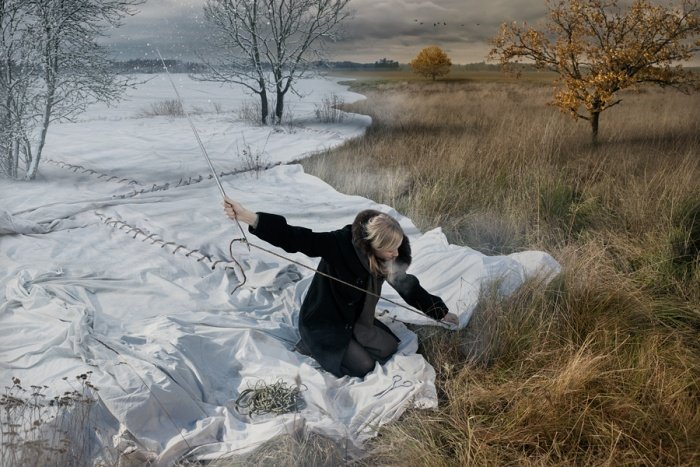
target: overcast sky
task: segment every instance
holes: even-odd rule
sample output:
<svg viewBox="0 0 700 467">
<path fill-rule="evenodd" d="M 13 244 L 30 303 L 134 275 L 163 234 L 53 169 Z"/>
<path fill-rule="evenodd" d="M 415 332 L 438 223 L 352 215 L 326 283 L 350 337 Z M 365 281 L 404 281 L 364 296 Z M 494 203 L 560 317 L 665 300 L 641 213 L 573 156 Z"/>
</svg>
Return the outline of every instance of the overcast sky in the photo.
<svg viewBox="0 0 700 467">
<path fill-rule="evenodd" d="M 489 49 L 487 41 L 496 34 L 501 23 L 507 21 L 522 21 L 535 22 L 545 15 L 544 0 L 442 0 L 436 1 L 398 0 L 351 0 L 349 6 L 352 16 L 342 27 L 344 36 L 341 41 L 328 46 L 328 58 L 333 61 L 347 60 L 361 62 L 373 62 L 384 57 L 404 63 L 410 61 L 424 46 L 437 45 L 446 50 L 455 63 L 483 62 Z M 203 6 L 206 0 L 149 0 L 138 8 L 139 13 L 125 20 L 122 27 L 113 31 L 104 41 L 119 58 L 151 57 L 156 46 L 166 58 L 193 59 L 197 53 L 207 54 L 207 25 L 203 18 Z"/>
</svg>

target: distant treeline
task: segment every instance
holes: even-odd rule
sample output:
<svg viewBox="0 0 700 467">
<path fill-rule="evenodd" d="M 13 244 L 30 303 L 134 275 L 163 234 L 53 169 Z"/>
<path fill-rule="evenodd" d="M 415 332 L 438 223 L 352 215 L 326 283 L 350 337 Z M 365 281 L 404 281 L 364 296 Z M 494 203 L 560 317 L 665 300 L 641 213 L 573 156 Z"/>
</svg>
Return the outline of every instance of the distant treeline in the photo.
<svg viewBox="0 0 700 467">
<path fill-rule="evenodd" d="M 383 58 L 373 63 L 361 63 L 349 61 L 331 62 L 317 62 L 316 66 L 333 69 L 379 69 L 383 70 L 390 69 L 400 69 L 400 62 L 392 60 L 385 58 Z"/>
<path fill-rule="evenodd" d="M 158 59 L 133 59 L 124 61 L 112 61 L 112 69 L 119 73 L 158 73 L 163 72 L 163 63 Z M 169 71 L 175 73 L 201 73 L 207 68 L 201 63 L 185 61 L 169 59 L 165 59 L 164 61 Z"/>
<path fill-rule="evenodd" d="M 373 63 L 359 63 L 347 61 L 337 62 L 329 62 L 322 65 L 326 68 L 344 70 L 388 70 L 392 69 L 399 70 L 411 70 L 410 64 L 402 64 L 394 60 L 382 59 Z M 483 61 L 478 63 L 464 64 L 456 64 L 452 65 L 452 71 L 500 71 L 502 67 L 498 64 L 488 64 Z M 528 64 L 511 65 L 514 70 L 524 71 L 535 71 L 534 65 Z"/>
<path fill-rule="evenodd" d="M 402 64 L 394 60 L 383 58 L 372 63 L 364 63 L 348 61 L 338 61 L 334 62 L 324 61 L 315 62 L 312 68 L 320 70 L 362 70 L 367 71 L 376 70 L 380 71 L 406 69 L 410 68 L 408 64 Z M 113 61 L 112 66 L 115 71 L 121 73 L 158 73 L 163 72 L 163 66 L 159 59 L 133 59 L 124 61 Z M 207 67 L 202 63 L 169 59 L 165 59 L 169 71 L 175 73 L 200 73 L 205 71 Z M 453 65 L 452 71 L 500 71 L 501 67 L 497 64 L 488 64 L 484 62 L 459 65 Z M 533 64 L 517 64 L 510 67 L 514 70 L 524 72 L 536 70 Z M 700 67 L 686 67 L 691 71 L 700 72 Z"/>
<path fill-rule="evenodd" d="M 392 69 L 399 69 L 401 65 L 396 61 L 385 58 L 383 58 L 373 63 L 360 63 L 348 61 L 335 62 L 321 61 L 315 62 L 312 67 L 321 70 L 344 69 L 379 69 L 383 70 Z M 124 61 L 113 61 L 112 66 L 114 70 L 120 73 L 158 73 L 163 72 L 163 65 L 159 59 L 132 59 Z M 197 73 L 205 71 L 207 66 L 201 63 L 169 59 L 163 60 L 167 66 L 169 71 L 175 73 Z"/>
</svg>

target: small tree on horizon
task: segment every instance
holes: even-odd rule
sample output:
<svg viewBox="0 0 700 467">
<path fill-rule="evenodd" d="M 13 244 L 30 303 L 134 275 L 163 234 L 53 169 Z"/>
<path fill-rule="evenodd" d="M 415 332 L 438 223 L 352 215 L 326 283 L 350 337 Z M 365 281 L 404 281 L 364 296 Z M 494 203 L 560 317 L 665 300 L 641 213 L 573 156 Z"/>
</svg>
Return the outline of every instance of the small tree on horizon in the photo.
<svg viewBox="0 0 700 467">
<path fill-rule="evenodd" d="M 645 83 L 672 87 L 684 92 L 689 92 L 698 87 L 697 76 L 682 67 L 679 62 L 690 60 L 694 53 L 700 49 L 700 40 L 696 39 L 700 31 L 700 10 L 697 0 L 682 0 L 678 6 L 653 5 L 649 0 L 633 0 L 626 8 L 617 0 L 548 0 L 549 16 L 543 31 L 515 23 L 504 23 L 499 34 L 492 41 L 493 46 L 488 59 L 499 61 L 504 68 L 523 59 L 533 62 L 538 69 L 553 71 L 559 75 L 557 91 L 551 104 L 574 117 L 590 121 L 593 143 L 597 142 L 600 113 L 620 103 L 618 91 Z"/>
<path fill-rule="evenodd" d="M 409 63 L 416 73 L 426 77 L 430 77 L 434 80 L 439 77 L 445 76 L 450 72 L 450 68 L 452 64 L 451 60 L 445 52 L 439 46 L 430 46 L 421 50 L 417 56 Z"/>
</svg>

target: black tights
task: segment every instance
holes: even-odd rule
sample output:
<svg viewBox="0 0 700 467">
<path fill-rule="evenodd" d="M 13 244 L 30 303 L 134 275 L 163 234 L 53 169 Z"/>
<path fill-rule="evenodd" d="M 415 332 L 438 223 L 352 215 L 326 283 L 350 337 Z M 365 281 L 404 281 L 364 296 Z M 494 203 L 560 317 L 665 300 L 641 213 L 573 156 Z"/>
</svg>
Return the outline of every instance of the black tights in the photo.
<svg viewBox="0 0 700 467">
<path fill-rule="evenodd" d="M 345 354 L 341 363 L 341 371 L 350 376 L 363 377 L 374 369 L 376 362 L 384 363 L 396 352 L 398 345 L 395 339 L 387 334 L 387 338 L 381 340 L 376 347 L 366 347 L 362 345 L 353 338 L 351 339 Z"/>
</svg>

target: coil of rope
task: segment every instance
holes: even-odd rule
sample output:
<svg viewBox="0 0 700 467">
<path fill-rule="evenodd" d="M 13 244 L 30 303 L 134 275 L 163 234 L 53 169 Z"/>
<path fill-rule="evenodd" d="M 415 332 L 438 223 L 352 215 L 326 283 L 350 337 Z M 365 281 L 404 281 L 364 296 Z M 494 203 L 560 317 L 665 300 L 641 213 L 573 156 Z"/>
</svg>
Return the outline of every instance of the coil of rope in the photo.
<svg viewBox="0 0 700 467">
<path fill-rule="evenodd" d="M 240 414 L 253 416 L 257 415 L 270 414 L 278 415 L 293 412 L 297 412 L 306 406 L 305 402 L 301 394 L 302 390 L 307 390 L 306 386 L 302 384 L 298 384 L 295 386 L 290 386 L 281 379 L 272 384 L 267 384 L 263 381 L 258 381 L 253 388 L 244 389 L 235 401 L 235 408 Z"/>
</svg>

